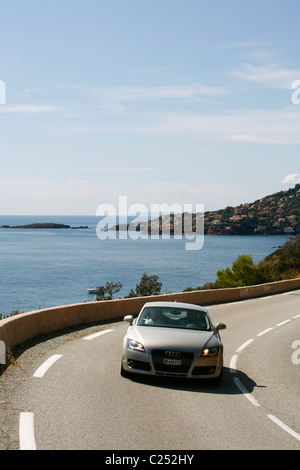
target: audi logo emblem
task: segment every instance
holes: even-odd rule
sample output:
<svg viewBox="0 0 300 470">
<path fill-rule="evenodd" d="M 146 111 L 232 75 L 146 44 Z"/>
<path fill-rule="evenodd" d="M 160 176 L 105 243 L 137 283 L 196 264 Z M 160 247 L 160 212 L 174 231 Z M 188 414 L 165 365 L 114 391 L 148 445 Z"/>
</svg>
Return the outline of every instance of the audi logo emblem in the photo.
<svg viewBox="0 0 300 470">
<path fill-rule="evenodd" d="M 181 357 L 181 352 L 173 351 L 166 351 L 165 354 L 166 357 L 171 358 L 177 358 Z"/>
</svg>

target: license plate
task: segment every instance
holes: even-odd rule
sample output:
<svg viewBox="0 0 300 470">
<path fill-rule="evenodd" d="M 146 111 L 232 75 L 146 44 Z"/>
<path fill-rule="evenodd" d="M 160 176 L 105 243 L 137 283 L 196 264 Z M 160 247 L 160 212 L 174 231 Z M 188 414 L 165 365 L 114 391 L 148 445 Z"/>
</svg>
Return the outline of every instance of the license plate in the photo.
<svg viewBox="0 0 300 470">
<path fill-rule="evenodd" d="M 177 359 L 170 359 L 164 358 L 163 360 L 163 364 L 167 365 L 171 365 L 180 366 L 182 363 L 182 361 Z"/>
</svg>

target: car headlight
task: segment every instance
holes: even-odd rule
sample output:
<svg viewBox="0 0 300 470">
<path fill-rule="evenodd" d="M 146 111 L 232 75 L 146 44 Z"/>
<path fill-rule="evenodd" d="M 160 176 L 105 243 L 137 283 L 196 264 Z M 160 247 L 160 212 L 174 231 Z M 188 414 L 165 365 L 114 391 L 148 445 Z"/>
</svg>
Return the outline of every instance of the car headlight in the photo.
<svg viewBox="0 0 300 470">
<path fill-rule="evenodd" d="M 146 352 L 146 351 L 142 343 L 138 342 L 134 340 L 128 339 L 127 342 L 127 348 L 132 350 L 142 352 Z"/>
<path fill-rule="evenodd" d="M 205 348 L 202 352 L 201 357 L 209 357 L 218 355 L 219 349 L 218 347 L 212 347 L 208 348 Z"/>
</svg>

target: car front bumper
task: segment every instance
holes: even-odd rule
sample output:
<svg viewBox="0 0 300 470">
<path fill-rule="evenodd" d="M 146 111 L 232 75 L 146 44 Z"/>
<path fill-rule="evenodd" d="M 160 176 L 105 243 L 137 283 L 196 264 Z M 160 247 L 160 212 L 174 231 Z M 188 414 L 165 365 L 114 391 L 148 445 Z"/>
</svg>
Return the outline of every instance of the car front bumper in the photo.
<svg viewBox="0 0 300 470">
<path fill-rule="evenodd" d="M 217 356 L 203 357 L 190 352 L 180 351 L 180 357 L 167 359 L 164 350 L 154 350 L 149 353 L 134 351 L 127 349 L 123 356 L 122 363 L 123 370 L 130 373 L 159 376 L 163 376 L 184 377 L 194 379 L 215 379 L 219 377 L 222 371 L 223 365 L 223 351 L 221 347 Z"/>
</svg>

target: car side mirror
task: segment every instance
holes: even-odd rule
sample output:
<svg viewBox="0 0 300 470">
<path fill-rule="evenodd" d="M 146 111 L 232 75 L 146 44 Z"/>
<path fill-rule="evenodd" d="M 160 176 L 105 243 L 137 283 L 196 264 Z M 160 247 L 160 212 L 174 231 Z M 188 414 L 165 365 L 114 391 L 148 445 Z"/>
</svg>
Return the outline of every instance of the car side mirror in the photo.
<svg viewBox="0 0 300 470">
<path fill-rule="evenodd" d="M 124 321 L 128 322 L 128 323 L 132 324 L 134 319 L 133 315 L 127 315 L 124 317 Z"/>
<path fill-rule="evenodd" d="M 226 325 L 223 323 L 217 323 L 216 327 L 215 328 L 216 331 L 222 330 L 226 329 Z"/>
</svg>

